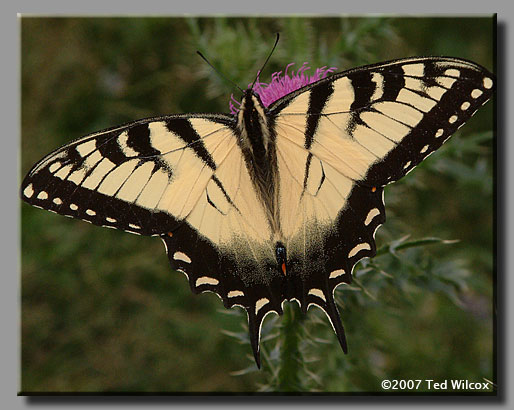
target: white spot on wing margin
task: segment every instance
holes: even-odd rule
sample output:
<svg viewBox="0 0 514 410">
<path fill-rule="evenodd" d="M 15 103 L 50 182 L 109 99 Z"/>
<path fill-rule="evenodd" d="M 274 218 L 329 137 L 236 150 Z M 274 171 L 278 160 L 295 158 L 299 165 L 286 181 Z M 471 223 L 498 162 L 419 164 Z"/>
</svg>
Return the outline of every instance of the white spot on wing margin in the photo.
<svg viewBox="0 0 514 410">
<path fill-rule="evenodd" d="M 337 269 L 337 270 L 332 271 L 329 276 L 329 279 L 333 279 L 340 276 L 345 274 L 345 270 L 341 269 Z"/>
<path fill-rule="evenodd" d="M 370 210 L 364 222 L 364 223 L 367 227 L 376 216 L 380 215 L 380 212 L 378 208 L 374 208 Z"/>
<path fill-rule="evenodd" d="M 242 291 L 238 290 L 233 290 L 228 292 L 227 297 L 230 298 L 241 296 L 244 296 L 244 293 Z"/>
<path fill-rule="evenodd" d="M 174 253 L 173 258 L 175 260 L 179 260 L 187 263 L 191 263 L 191 259 L 184 253 L 179 251 Z"/>
<path fill-rule="evenodd" d="M 321 299 L 326 302 L 326 299 L 321 289 L 313 288 L 309 290 L 308 294 L 311 295 L 315 296 Z"/>
<path fill-rule="evenodd" d="M 257 315 L 259 310 L 264 306 L 269 303 L 269 299 L 265 298 L 260 298 L 262 299 L 257 300 L 255 307 L 255 314 Z"/>
<path fill-rule="evenodd" d="M 33 196 L 34 192 L 33 186 L 32 183 L 28 185 L 27 186 L 23 192 L 25 196 L 25 197 L 30 198 Z"/>
<path fill-rule="evenodd" d="M 195 284 L 197 287 L 205 284 L 212 285 L 216 285 L 220 282 L 217 279 L 205 276 L 202 276 L 197 279 Z"/>
<path fill-rule="evenodd" d="M 350 258 L 356 255 L 359 251 L 364 250 L 371 250 L 371 246 L 367 243 L 364 242 L 357 245 L 351 250 L 350 251 L 348 255 L 348 258 Z"/>
</svg>

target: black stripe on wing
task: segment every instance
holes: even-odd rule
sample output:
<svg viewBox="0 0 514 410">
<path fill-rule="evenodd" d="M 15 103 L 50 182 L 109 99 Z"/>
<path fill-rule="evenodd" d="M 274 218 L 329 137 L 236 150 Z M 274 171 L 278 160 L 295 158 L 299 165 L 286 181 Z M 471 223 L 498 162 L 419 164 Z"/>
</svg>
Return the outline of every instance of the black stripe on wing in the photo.
<svg viewBox="0 0 514 410">
<path fill-rule="evenodd" d="M 398 95 L 405 85 L 405 75 L 402 68 L 401 64 L 389 66 L 381 70 L 376 70 L 384 76 L 383 93 L 381 99 L 385 101 L 394 101 L 397 99 Z"/>
<path fill-rule="evenodd" d="M 198 157 L 213 170 L 216 170 L 216 165 L 211 155 L 207 150 L 200 136 L 192 126 L 190 122 L 185 118 L 177 118 L 166 121 L 166 125 L 169 131 L 174 133 L 184 140 L 195 152 Z"/>
<path fill-rule="evenodd" d="M 305 134 L 305 141 L 304 146 L 306 149 L 310 149 L 321 117 L 320 117 L 319 113 L 321 113 L 327 102 L 334 90 L 331 83 L 327 82 L 312 89 L 311 93 L 309 95 L 309 104 L 307 114 Z"/>
<path fill-rule="evenodd" d="M 139 157 L 146 159 L 152 159 L 155 163 L 156 169 L 165 169 L 171 177 L 172 170 L 160 156 L 162 153 L 153 147 L 150 138 L 150 128 L 149 123 L 141 123 L 127 130 L 128 137 L 127 140 L 127 146 L 133 149 L 137 153 Z"/>
<path fill-rule="evenodd" d="M 127 155 L 123 152 L 122 148 L 119 143 L 118 138 L 123 132 L 131 130 L 128 128 L 124 128 L 122 129 L 117 129 L 102 135 L 96 146 L 102 156 L 112 162 L 116 165 L 120 165 L 127 161 Z M 135 127 L 147 126 L 147 124 L 136 124 Z M 73 164 L 79 164 L 79 162 L 71 160 Z M 69 148 L 72 149 L 74 145 Z"/>
<path fill-rule="evenodd" d="M 350 106 L 350 110 L 355 112 L 364 107 L 368 106 L 374 93 L 378 84 L 372 81 L 372 73 L 368 71 L 360 71 L 347 76 L 351 81 L 353 88 L 359 91 L 355 93 L 354 100 Z"/>
</svg>

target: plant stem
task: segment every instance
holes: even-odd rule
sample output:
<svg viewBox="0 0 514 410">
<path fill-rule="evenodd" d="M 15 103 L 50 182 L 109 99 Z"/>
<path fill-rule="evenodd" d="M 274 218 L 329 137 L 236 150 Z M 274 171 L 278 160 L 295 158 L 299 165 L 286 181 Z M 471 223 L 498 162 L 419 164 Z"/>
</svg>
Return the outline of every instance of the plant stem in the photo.
<svg viewBox="0 0 514 410">
<path fill-rule="evenodd" d="M 281 344 L 277 385 L 277 391 L 284 392 L 290 392 L 302 390 L 300 380 L 300 371 L 302 360 L 299 348 L 299 342 L 301 339 L 303 331 L 303 327 L 302 323 L 303 319 L 299 306 L 295 303 L 286 303 L 284 306 L 284 312 L 280 334 L 280 340 Z"/>
</svg>

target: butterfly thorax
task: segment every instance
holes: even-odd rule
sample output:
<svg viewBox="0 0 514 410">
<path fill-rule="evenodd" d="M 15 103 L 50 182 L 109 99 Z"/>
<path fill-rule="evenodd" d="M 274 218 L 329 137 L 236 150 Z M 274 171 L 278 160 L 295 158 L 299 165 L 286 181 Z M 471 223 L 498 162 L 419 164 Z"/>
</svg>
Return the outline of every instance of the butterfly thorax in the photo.
<svg viewBox="0 0 514 410">
<path fill-rule="evenodd" d="M 240 137 L 239 142 L 250 175 L 255 188 L 266 210 L 271 229 L 276 238 L 280 238 L 280 227 L 278 209 L 278 194 L 279 190 L 275 138 L 273 128 L 270 123 L 270 117 L 257 94 L 248 90 L 243 97 L 240 110 L 237 116 L 237 129 Z"/>
<path fill-rule="evenodd" d="M 237 118 L 238 122 L 238 128 L 241 134 L 241 143 L 250 150 L 255 160 L 264 161 L 267 151 L 268 153 L 270 142 L 270 132 L 265 108 L 262 104 L 257 94 L 249 92 L 244 95 L 239 113 Z"/>
</svg>

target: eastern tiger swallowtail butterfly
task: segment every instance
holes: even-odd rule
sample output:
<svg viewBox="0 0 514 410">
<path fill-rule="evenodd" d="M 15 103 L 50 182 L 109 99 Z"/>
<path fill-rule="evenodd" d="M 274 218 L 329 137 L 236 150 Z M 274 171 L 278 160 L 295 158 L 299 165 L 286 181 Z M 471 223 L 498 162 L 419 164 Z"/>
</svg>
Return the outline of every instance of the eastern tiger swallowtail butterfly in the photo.
<svg viewBox="0 0 514 410">
<path fill-rule="evenodd" d="M 333 293 L 338 284 L 351 283 L 353 267 L 360 259 L 376 255 L 375 231 L 385 221 L 384 186 L 401 178 L 437 149 L 491 97 L 494 87 L 492 74 L 474 63 L 456 58 L 421 57 L 404 59 L 360 67 L 329 76 L 283 96 L 266 107 L 251 88 L 244 92 L 239 112 L 235 114 L 196 114 L 174 115 L 144 119 L 91 134 L 73 141 L 46 156 L 33 167 L 23 181 L 20 195 L 29 204 L 96 224 L 142 235 L 157 236 L 163 240 L 172 268 L 185 274 L 194 293 L 212 291 L 220 296 L 226 308 L 241 306 L 247 311 L 251 344 L 256 362 L 260 367 L 259 348 L 260 330 L 264 317 L 271 312 L 281 314 L 284 301 L 297 301 L 305 314 L 310 305 L 317 305 L 326 313 L 343 350 L 347 352 L 347 344 Z"/>
</svg>

